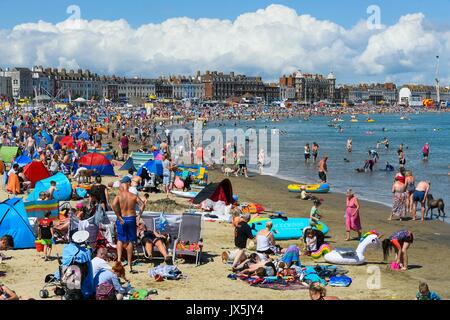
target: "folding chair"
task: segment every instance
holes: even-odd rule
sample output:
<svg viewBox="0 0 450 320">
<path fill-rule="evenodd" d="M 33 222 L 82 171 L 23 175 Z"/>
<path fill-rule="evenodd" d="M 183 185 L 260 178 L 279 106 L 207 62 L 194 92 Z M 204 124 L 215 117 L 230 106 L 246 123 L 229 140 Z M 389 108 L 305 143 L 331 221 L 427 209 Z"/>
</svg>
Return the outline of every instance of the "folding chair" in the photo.
<svg viewBox="0 0 450 320">
<path fill-rule="evenodd" d="M 201 236 L 202 226 L 202 215 L 193 213 L 183 213 L 182 218 L 179 230 L 178 236 L 174 243 L 173 250 L 173 262 L 175 265 L 176 255 L 188 255 L 196 257 L 196 266 L 201 262 L 201 256 L 203 248 L 203 241 Z"/>
</svg>

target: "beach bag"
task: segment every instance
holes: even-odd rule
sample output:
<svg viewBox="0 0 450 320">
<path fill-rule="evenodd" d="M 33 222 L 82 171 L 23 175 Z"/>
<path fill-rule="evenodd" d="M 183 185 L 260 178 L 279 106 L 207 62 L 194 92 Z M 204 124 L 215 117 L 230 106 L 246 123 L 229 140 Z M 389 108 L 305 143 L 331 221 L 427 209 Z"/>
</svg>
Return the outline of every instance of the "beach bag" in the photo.
<svg viewBox="0 0 450 320">
<path fill-rule="evenodd" d="M 116 300 L 115 290 L 113 285 L 108 283 L 103 283 L 99 285 L 96 290 L 96 300 Z"/>
</svg>

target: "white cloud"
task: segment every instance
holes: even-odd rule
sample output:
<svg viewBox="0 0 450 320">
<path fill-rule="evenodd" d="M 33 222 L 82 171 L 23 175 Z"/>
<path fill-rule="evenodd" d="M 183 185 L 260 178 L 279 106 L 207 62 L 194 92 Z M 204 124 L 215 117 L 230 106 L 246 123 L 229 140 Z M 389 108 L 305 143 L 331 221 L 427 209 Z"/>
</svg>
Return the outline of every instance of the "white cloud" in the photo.
<svg viewBox="0 0 450 320">
<path fill-rule="evenodd" d="M 162 74 L 191 74 L 198 70 L 220 70 L 262 75 L 266 79 L 277 79 L 281 74 L 291 72 L 298 68 L 308 72 L 328 73 L 332 68 L 340 79 L 348 81 L 395 79 L 399 81 L 411 79 L 420 79 L 431 82 L 434 77 L 434 55 L 439 54 L 443 57 L 450 53 L 450 29 L 431 27 L 422 13 L 403 15 L 395 25 L 384 26 L 379 30 L 369 30 L 363 20 L 349 30 L 331 21 L 317 19 L 309 15 L 299 14 L 291 8 L 280 5 L 271 5 L 266 8 L 243 14 L 234 20 L 175 18 L 169 19 L 159 24 L 146 24 L 134 29 L 124 19 L 112 21 L 92 20 L 68 20 L 55 24 L 42 21 L 17 25 L 11 30 L 0 30 L 0 54 L 2 66 L 25 66 L 40 65 L 72 69 L 87 68 L 99 73 L 129 75 L 156 76 Z M 447 59 L 442 59 L 442 78 L 450 78 Z"/>
</svg>

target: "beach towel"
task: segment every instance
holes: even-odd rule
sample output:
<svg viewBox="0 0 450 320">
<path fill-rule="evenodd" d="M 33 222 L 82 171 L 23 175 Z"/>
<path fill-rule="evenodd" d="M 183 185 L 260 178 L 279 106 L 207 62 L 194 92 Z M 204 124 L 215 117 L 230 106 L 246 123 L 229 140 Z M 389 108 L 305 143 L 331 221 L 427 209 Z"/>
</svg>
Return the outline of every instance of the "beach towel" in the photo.
<svg viewBox="0 0 450 320">
<path fill-rule="evenodd" d="M 8 181 L 6 187 L 6 191 L 14 194 L 15 195 L 20 194 L 20 185 L 19 180 L 17 174 L 13 173 L 11 173 L 8 177 Z"/>
</svg>

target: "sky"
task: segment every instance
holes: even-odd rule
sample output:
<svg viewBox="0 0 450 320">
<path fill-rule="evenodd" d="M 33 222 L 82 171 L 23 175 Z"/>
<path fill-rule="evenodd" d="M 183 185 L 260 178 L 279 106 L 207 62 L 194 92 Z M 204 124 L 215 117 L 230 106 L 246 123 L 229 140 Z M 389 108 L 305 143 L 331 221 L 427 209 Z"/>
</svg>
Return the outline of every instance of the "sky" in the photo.
<svg viewBox="0 0 450 320">
<path fill-rule="evenodd" d="M 226 1 L 184 0 L 129 0 L 125 1 L 87 0 L 0 0 L 0 67 L 40 65 L 71 69 L 86 68 L 98 73 L 150 77 L 173 74 L 193 74 L 198 70 L 215 70 L 260 75 L 267 81 L 276 81 L 280 75 L 290 73 L 298 69 L 304 72 L 328 74 L 332 70 L 340 83 L 375 82 L 393 81 L 399 83 L 433 83 L 435 76 L 436 55 L 440 55 L 440 75 L 442 84 L 450 83 L 450 24 L 447 17 L 450 10 L 450 0 L 439 0 L 430 2 L 415 0 L 278 0 L 230 0 Z"/>
</svg>

